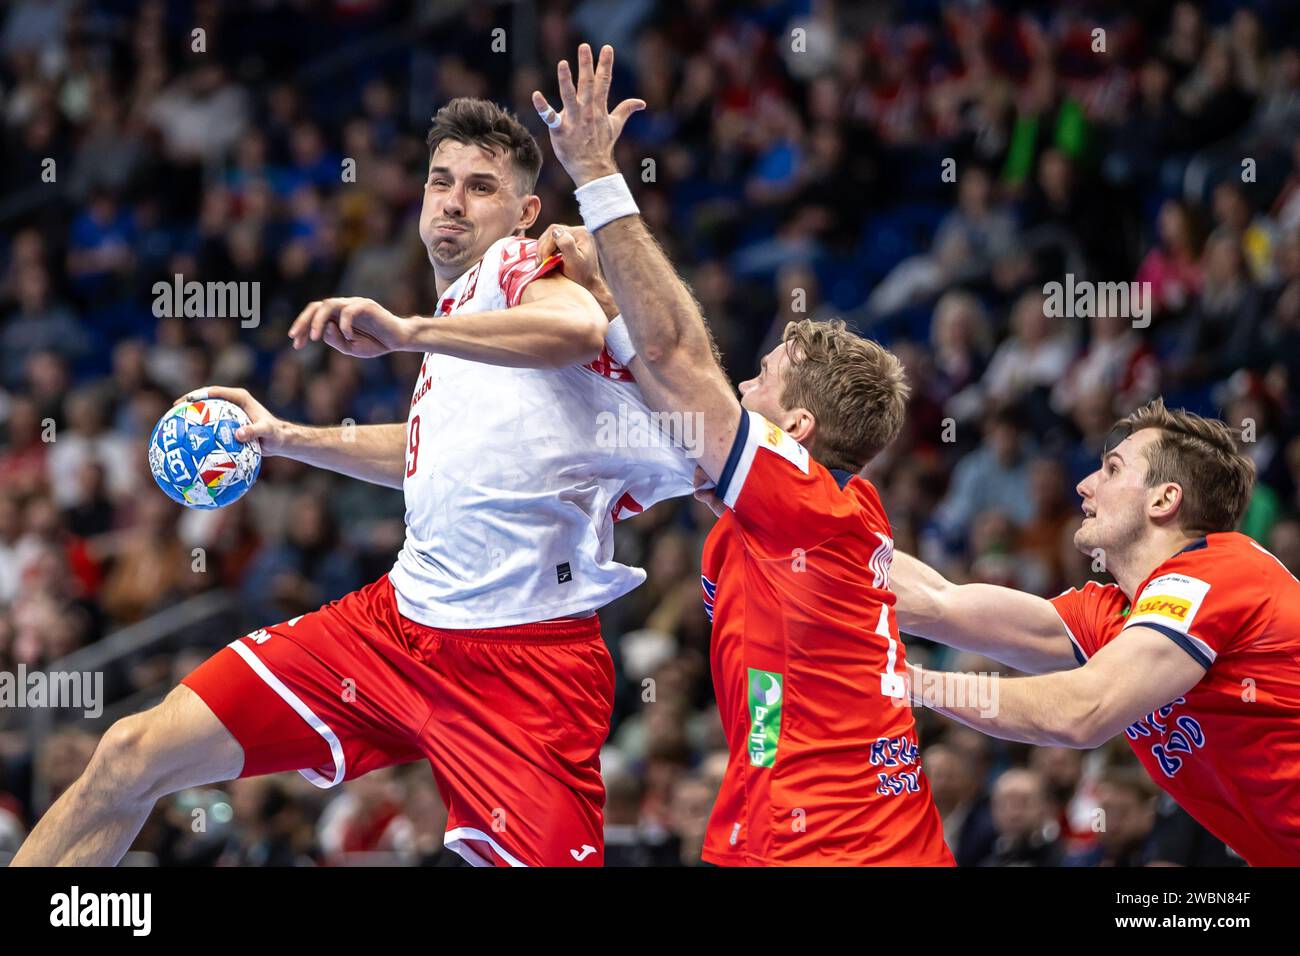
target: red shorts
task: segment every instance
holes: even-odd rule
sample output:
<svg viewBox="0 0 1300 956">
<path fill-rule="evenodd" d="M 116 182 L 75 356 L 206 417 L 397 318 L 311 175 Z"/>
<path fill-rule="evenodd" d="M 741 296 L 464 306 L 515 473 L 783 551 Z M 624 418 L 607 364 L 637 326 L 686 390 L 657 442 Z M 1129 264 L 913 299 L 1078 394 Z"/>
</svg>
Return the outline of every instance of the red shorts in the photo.
<svg viewBox="0 0 1300 956">
<path fill-rule="evenodd" d="M 595 616 L 482 630 L 442 630 L 414 622 L 400 615 L 388 576 L 308 614 L 236 639 L 182 681 L 200 696 L 244 748 L 243 777 L 295 770 L 325 789 L 383 767 L 427 758 L 449 814 L 445 845 L 475 865 L 603 865 L 603 787 L 598 754 L 609 733 L 615 674 Z"/>
</svg>

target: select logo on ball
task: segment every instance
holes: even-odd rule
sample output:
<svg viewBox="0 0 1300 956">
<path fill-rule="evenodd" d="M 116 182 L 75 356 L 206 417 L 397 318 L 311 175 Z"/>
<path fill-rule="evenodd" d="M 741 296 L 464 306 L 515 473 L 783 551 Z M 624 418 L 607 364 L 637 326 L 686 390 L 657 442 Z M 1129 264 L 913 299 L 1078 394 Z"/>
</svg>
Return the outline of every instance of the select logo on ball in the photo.
<svg viewBox="0 0 1300 956">
<path fill-rule="evenodd" d="M 212 399 L 185 403 L 172 407 L 158 422 L 149 442 L 149 461 L 152 474 L 159 487 L 172 499 L 189 508 L 212 509 L 232 503 L 244 495 L 260 474 L 262 455 L 258 441 L 241 442 L 235 438 L 236 430 L 250 421 L 241 408 L 225 400 Z"/>
</svg>

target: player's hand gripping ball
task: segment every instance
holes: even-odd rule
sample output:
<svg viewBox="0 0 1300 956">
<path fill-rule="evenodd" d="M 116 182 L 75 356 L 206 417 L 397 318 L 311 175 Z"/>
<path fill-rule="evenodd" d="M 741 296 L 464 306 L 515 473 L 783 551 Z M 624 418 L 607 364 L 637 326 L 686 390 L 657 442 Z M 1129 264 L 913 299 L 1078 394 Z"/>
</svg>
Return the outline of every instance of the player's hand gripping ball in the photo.
<svg viewBox="0 0 1300 956">
<path fill-rule="evenodd" d="M 241 442 L 235 438 L 236 429 L 251 422 L 245 412 L 235 404 L 221 399 L 207 399 L 174 405 L 159 421 L 150 438 L 149 459 L 152 474 L 160 488 L 172 499 L 189 508 L 212 509 L 228 505 L 243 496 L 255 482 L 260 472 L 262 452 L 258 441 Z"/>
</svg>

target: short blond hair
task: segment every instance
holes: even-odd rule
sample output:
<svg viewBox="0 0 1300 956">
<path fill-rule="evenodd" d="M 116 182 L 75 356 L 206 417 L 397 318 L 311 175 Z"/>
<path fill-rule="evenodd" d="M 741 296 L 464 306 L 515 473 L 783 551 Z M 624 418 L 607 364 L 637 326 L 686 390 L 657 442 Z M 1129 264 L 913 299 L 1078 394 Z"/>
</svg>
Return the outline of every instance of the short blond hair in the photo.
<svg viewBox="0 0 1300 956">
<path fill-rule="evenodd" d="M 902 427 L 910 391 L 901 361 L 882 345 L 853 333 L 842 320 L 818 321 L 806 319 L 788 323 L 782 336 L 791 359 L 781 400 L 785 408 L 805 407 L 814 417 L 816 424 L 809 453 L 827 468 L 858 472 L 896 438 Z"/>
<path fill-rule="evenodd" d="M 1162 398 L 1157 397 L 1120 421 L 1116 428 L 1127 427 L 1129 435 L 1148 428 L 1160 430 L 1160 438 L 1147 447 L 1145 455 L 1148 467 L 1147 487 L 1167 482 L 1179 484 L 1183 491 L 1183 505 L 1179 513 L 1179 524 L 1185 531 L 1202 534 L 1229 531 L 1236 528 L 1250 501 L 1255 481 L 1254 461 L 1238 451 L 1238 437 L 1226 423 L 1215 419 L 1208 419 L 1182 409 L 1167 409 Z"/>
</svg>

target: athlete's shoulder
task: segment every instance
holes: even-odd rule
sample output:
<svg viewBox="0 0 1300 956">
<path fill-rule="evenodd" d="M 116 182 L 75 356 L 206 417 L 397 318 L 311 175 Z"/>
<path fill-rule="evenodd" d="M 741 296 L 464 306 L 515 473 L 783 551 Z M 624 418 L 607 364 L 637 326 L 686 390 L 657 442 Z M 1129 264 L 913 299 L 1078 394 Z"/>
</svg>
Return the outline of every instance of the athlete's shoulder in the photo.
<svg viewBox="0 0 1300 956">
<path fill-rule="evenodd" d="M 538 245 L 537 240 L 524 237 L 511 236 L 494 243 L 485 254 L 484 260 L 495 272 L 497 286 L 505 296 L 508 308 L 519 304 L 524 288 L 533 281 L 551 273 L 558 273 L 562 268 L 562 260 L 558 253 L 541 260 L 537 256 Z"/>
<path fill-rule="evenodd" d="M 841 472 L 839 477 L 809 455 L 808 449 L 777 425 L 756 411 L 744 408 L 730 453 L 717 480 L 718 496 L 734 512 L 748 539 L 762 540 L 767 548 L 813 547 L 833 537 L 855 533 L 866 514 L 862 497 L 855 491 L 846 492 L 845 485 L 851 476 Z"/>
<path fill-rule="evenodd" d="M 850 475 L 832 469 L 830 474 L 839 482 L 841 494 L 852 497 L 858 504 L 866 518 L 873 528 L 880 524 L 887 533 L 890 527 L 888 515 L 879 491 L 875 484 L 868 478 L 861 474 Z"/>
<path fill-rule="evenodd" d="M 536 258 L 537 240 L 526 237 L 510 235 L 496 240 L 485 252 L 483 258 L 484 262 L 511 263 L 528 258 Z"/>
<path fill-rule="evenodd" d="M 1251 578 L 1280 579 L 1296 583 L 1296 578 L 1281 560 L 1248 535 L 1238 532 L 1208 534 L 1207 539 L 1209 546 L 1205 550 L 1222 560 L 1214 562 L 1228 565 L 1225 571 L 1238 573 Z"/>
<path fill-rule="evenodd" d="M 805 446 L 800 443 L 776 424 L 757 412 L 746 410 L 757 447 L 773 453 L 787 460 L 803 473 L 808 475 L 812 461 Z"/>
<path fill-rule="evenodd" d="M 1146 626 L 1168 634 L 1207 668 L 1225 651 L 1246 649 L 1268 630 L 1281 593 L 1295 581 L 1276 559 L 1245 536 L 1231 532 L 1211 534 L 1196 540 L 1159 565 L 1137 595 L 1125 627 Z"/>
<path fill-rule="evenodd" d="M 1119 586 L 1113 583 L 1103 583 L 1089 580 L 1079 587 L 1069 588 L 1053 598 L 1053 602 L 1071 600 L 1094 610 L 1107 611 L 1113 608 L 1120 611 L 1127 603 L 1127 599 Z"/>
<path fill-rule="evenodd" d="M 1219 591 L 1235 590 L 1248 594 L 1257 594 L 1279 578 L 1292 577 L 1280 561 L 1248 536 L 1237 532 L 1210 533 L 1191 543 L 1161 564 L 1150 584 L 1162 578 L 1183 576 Z"/>
</svg>

